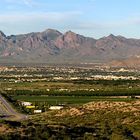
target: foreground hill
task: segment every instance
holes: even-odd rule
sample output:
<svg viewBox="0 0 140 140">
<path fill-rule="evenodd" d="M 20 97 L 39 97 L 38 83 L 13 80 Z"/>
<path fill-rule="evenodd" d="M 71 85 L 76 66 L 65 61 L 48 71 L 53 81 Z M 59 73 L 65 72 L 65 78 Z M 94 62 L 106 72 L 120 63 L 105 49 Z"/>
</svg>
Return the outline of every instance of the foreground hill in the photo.
<svg viewBox="0 0 140 140">
<path fill-rule="evenodd" d="M 109 101 L 101 102 L 93 102 L 85 104 L 83 106 L 67 108 L 62 110 L 57 111 L 48 111 L 44 113 L 36 115 L 30 116 L 30 119 L 26 121 L 20 123 L 16 122 L 7 122 L 3 123 L 0 127 L 0 139 L 32 139 L 43 140 L 41 139 L 48 140 L 56 140 L 60 139 L 65 140 L 139 140 L 140 136 L 140 102 L 138 99 L 137 101 L 125 102 L 107 102 Z"/>
<path fill-rule="evenodd" d="M 91 63 L 100 62 L 98 63 L 107 62 L 112 62 L 118 61 L 118 60 L 122 62 L 127 59 L 131 59 L 131 60 L 133 64 L 134 62 L 135 64 L 135 60 L 133 61 L 132 57 L 139 57 L 140 53 L 140 39 L 128 39 L 124 37 L 120 36 L 109 35 L 109 36 L 98 39 L 91 38 L 82 36 L 71 31 L 69 31 L 65 33 L 64 34 L 56 30 L 50 29 L 49 29 L 42 32 L 31 33 L 27 34 L 17 35 L 6 36 L 3 32 L 0 32 L 0 62 L 3 63 Z M 138 62 L 139 63 L 135 65 L 137 66 L 140 63 Z"/>
</svg>

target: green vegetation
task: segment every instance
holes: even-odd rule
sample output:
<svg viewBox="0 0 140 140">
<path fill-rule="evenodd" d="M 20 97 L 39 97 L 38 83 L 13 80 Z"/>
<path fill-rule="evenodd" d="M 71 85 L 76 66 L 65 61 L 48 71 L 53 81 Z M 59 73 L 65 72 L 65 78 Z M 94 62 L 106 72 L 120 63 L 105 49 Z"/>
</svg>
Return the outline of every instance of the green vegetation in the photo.
<svg viewBox="0 0 140 140">
<path fill-rule="evenodd" d="M 80 104 L 87 103 L 93 101 L 131 101 L 135 99 L 127 98 L 116 98 L 118 97 L 114 98 L 101 96 L 97 97 L 99 96 L 84 96 L 86 97 L 82 96 L 75 96 L 77 97 L 69 96 L 30 96 L 26 95 L 28 96 L 15 96 L 14 99 L 23 101 L 36 102 L 46 102 L 51 105 L 64 104 Z"/>
<path fill-rule="evenodd" d="M 30 116 L 29 120 L 24 121 L 20 123 L 8 122 L 3 122 L 7 125 L 13 130 L 4 134 L 5 135 L 1 134 L 0 139 L 25 139 L 42 140 L 40 139 L 49 140 L 56 140 L 60 139 L 65 140 L 72 140 L 70 139 L 79 140 L 93 140 L 91 139 L 98 140 L 136 140 L 140 138 L 140 116 L 139 118 L 140 112 L 138 111 L 140 108 L 140 101 L 126 102 L 128 103 L 120 102 L 98 102 L 91 104 L 91 103 L 81 106 L 75 108 L 65 109 L 57 111 L 49 111 L 42 114 L 34 115 Z"/>
<path fill-rule="evenodd" d="M 95 92 L 99 91 L 103 91 L 108 92 L 108 91 L 117 92 L 121 91 L 126 92 L 136 92 L 140 91 L 140 80 L 86 80 L 80 79 L 82 80 L 72 80 L 66 81 L 68 80 L 56 81 L 42 81 L 44 82 L 39 81 L 33 82 L 21 82 L 17 83 L 11 82 L 1 82 L 1 88 L 4 90 L 6 90 L 10 88 L 12 90 L 26 90 L 43 91 L 47 91 L 48 89 L 51 90 L 56 91 L 62 89 L 67 89 L 68 91 L 72 91 L 83 90 L 88 89 L 86 90 L 94 89 Z"/>
<path fill-rule="evenodd" d="M 22 122 L 1 121 L 0 132 L 0 139 L 14 139 L 51 140 L 136 140 L 140 139 L 140 98 L 139 100 L 140 92 L 140 80 L 131 79 L 127 80 L 128 76 L 140 77 L 140 73 L 135 71 L 119 72 L 116 70 L 108 71 L 92 69 L 56 67 L 55 68 L 51 67 L 47 68 L 43 67 L 39 68 L 35 67 L 36 68 L 16 68 L 14 67 L 8 71 L 5 70 L 0 73 L 0 89 L 3 96 L 20 112 L 28 114 L 29 116 L 28 120 L 20 121 Z M 110 80 L 100 79 L 92 79 L 95 75 L 112 76 L 126 76 L 126 79 Z M 31 109 L 21 104 L 21 101 L 26 101 L 31 102 L 35 109 L 42 110 L 43 113 L 39 114 L 34 114 L 34 109 Z M 64 106 L 62 110 L 49 110 L 49 106 L 58 105 Z M 71 79 L 71 77 L 79 77 L 75 80 Z"/>
</svg>

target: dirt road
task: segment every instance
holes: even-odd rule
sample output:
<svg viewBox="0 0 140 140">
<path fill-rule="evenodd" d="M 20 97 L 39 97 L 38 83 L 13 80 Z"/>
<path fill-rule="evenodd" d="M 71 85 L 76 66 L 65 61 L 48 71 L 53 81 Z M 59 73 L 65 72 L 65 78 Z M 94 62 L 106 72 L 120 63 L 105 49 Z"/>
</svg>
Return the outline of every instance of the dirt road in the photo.
<svg viewBox="0 0 140 140">
<path fill-rule="evenodd" d="M 4 100 L 6 99 L 1 95 L 0 96 L 0 117 L 3 119 L 9 120 L 18 121 L 24 120 L 28 118 L 26 115 L 19 113 L 6 101 L 8 100 Z"/>
</svg>

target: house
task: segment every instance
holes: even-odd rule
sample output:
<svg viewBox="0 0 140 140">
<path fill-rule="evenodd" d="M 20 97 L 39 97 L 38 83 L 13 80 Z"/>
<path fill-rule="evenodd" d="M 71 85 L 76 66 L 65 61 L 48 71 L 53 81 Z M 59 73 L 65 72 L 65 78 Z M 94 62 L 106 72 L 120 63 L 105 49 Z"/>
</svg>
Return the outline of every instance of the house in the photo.
<svg viewBox="0 0 140 140">
<path fill-rule="evenodd" d="M 48 109 L 53 110 L 60 110 L 64 107 L 62 106 L 50 106 L 50 108 Z"/>
<path fill-rule="evenodd" d="M 31 102 L 27 102 L 21 101 L 21 105 L 24 106 L 31 106 L 33 104 Z"/>
<path fill-rule="evenodd" d="M 34 110 L 34 113 L 42 113 L 42 110 Z"/>
</svg>

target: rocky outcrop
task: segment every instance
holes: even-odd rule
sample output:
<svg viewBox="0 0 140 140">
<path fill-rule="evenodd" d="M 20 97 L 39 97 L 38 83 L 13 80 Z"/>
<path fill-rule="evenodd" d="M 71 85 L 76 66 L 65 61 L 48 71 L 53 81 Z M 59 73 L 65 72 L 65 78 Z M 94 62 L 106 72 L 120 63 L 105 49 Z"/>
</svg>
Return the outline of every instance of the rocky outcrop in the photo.
<svg viewBox="0 0 140 140">
<path fill-rule="evenodd" d="M 0 62 L 14 62 L 23 63 L 21 62 L 34 63 L 83 63 L 106 62 L 113 62 L 118 61 L 124 65 L 123 61 L 129 60 L 130 58 L 135 57 L 140 55 L 140 40 L 138 39 L 130 39 L 120 36 L 109 35 L 109 36 L 98 39 L 91 38 L 82 36 L 71 31 L 69 31 L 65 33 L 64 34 L 56 30 L 51 29 L 47 29 L 46 31 L 40 32 L 19 35 L 15 35 L 7 36 L 2 32 L 0 32 Z M 134 63 L 136 62 L 135 60 Z"/>
</svg>

